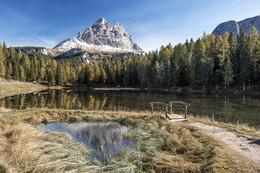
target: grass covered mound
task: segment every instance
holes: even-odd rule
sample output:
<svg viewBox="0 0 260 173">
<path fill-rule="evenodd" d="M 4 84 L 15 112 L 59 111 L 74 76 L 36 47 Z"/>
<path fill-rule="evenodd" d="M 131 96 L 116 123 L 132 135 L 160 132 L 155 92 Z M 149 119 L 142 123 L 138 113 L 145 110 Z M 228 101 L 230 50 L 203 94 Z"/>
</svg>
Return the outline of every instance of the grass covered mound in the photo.
<svg viewBox="0 0 260 173">
<path fill-rule="evenodd" d="M 1 123 L 2 129 L 0 139 L 0 169 L 12 172 L 37 172 L 255 172 L 254 167 L 246 160 L 226 148 L 226 146 L 207 136 L 202 132 L 196 128 L 180 124 L 173 123 L 159 117 L 154 117 L 146 115 L 134 113 L 124 113 L 102 112 L 98 115 L 93 113 L 88 115 L 87 112 L 73 112 L 53 111 L 49 110 L 36 116 L 34 116 L 28 113 L 27 115 L 19 115 L 22 123 L 18 123 L 18 120 L 13 121 L 14 117 L 9 121 L 7 120 Z M 125 138 L 134 141 L 136 145 L 135 149 L 129 148 L 123 149 L 116 157 L 111 158 L 105 165 L 96 160 L 88 159 L 89 151 L 85 146 L 74 141 L 69 135 L 64 133 L 50 132 L 46 133 L 32 125 L 44 122 L 59 122 L 57 121 L 78 122 L 115 122 L 125 126 L 134 128 L 134 130 L 125 133 Z"/>
</svg>

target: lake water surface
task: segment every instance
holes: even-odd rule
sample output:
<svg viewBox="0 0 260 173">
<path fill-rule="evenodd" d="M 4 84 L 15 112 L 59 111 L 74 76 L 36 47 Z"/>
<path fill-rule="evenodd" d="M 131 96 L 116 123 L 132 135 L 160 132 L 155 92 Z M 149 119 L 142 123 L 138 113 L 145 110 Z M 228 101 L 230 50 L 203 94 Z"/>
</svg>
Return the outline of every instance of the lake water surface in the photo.
<svg viewBox="0 0 260 173">
<path fill-rule="evenodd" d="M 235 123 L 239 120 L 239 123 L 246 123 L 259 129 L 260 129 L 260 98 L 255 96 L 241 95 L 242 96 L 228 95 L 204 95 L 200 94 L 194 95 L 178 95 L 165 92 L 166 93 L 135 91 L 85 91 L 63 90 L 49 90 L 36 93 L 25 94 L 7 97 L 0 99 L 0 106 L 8 108 L 19 109 L 33 108 L 34 107 L 39 108 L 43 107 L 54 108 L 72 109 L 91 110 L 108 110 L 141 111 L 150 111 L 149 101 L 160 101 L 164 102 L 173 101 L 183 101 L 189 103 L 191 105 L 188 109 L 188 114 L 207 116 L 211 117 L 214 114 L 215 119 L 219 121 Z"/>
</svg>

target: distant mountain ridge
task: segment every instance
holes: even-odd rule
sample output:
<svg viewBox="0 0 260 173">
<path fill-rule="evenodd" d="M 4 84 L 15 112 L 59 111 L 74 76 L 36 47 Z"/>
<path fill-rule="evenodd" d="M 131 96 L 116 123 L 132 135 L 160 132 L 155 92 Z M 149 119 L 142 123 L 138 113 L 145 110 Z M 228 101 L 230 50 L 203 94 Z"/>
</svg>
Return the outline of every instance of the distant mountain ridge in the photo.
<svg viewBox="0 0 260 173">
<path fill-rule="evenodd" d="M 144 52 L 143 51 L 134 41 L 132 36 L 127 33 L 127 32 L 121 24 L 117 22 L 113 26 L 109 23 L 103 18 L 101 18 L 96 21 L 96 23 L 86 29 L 83 33 L 79 32 L 77 37 L 70 38 L 61 42 L 53 48 L 54 51 L 63 52 L 69 51 L 71 49 L 79 48 L 85 51 L 92 52 L 107 52 L 116 53 L 120 52 L 125 53 L 129 52 L 130 53 L 135 53 L 139 54 Z"/>
<path fill-rule="evenodd" d="M 259 33 L 260 29 L 260 15 L 254 17 L 245 19 L 241 21 L 237 22 L 233 20 L 228 21 L 220 24 L 214 29 L 212 33 L 216 36 L 222 35 L 226 32 L 230 33 L 231 32 L 233 33 L 235 37 L 237 37 L 239 33 L 239 29 L 241 26 L 241 28 L 244 32 L 247 35 L 250 29 L 254 26 L 258 31 Z"/>
</svg>

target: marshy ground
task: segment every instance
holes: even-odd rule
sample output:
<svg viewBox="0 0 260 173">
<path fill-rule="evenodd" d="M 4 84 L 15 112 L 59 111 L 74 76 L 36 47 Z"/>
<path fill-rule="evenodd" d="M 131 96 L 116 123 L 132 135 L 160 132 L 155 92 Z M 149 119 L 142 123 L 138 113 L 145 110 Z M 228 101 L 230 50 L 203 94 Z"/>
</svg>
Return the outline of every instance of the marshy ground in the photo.
<svg viewBox="0 0 260 173">
<path fill-rule="evenodd" d="M 198 128 L 189 125 L 174 123 L 157 116 L 152 116 L 146 113 L 101 111 L 52 110 L 54 109 L 41 108 L 43 109 L 13 110 L 8 110 L 0 113 L 1 117 L 0 122 L 0 172 L 258 172 L 257 165 L 251 160 L 243 156 L 223 143 L 210 136 Z M 65 133 L 55 132 L 46 132 L 36 127 L 42 123 L 48 124 L 56 122 L 66 122 L 71 123 L 80 122 L 99 123 L 112 122 L 135 129 L 124 134 L 124 138 L 128 139 L 135 142 L 135 148 L 128 148 L 121 150 L 119 154 L 114 157 L 111 157 L 106 164 L 94 159 L 89 159 L 90 150 L 82 144 L 74 141 L 71 136 Z"/>
</svg>

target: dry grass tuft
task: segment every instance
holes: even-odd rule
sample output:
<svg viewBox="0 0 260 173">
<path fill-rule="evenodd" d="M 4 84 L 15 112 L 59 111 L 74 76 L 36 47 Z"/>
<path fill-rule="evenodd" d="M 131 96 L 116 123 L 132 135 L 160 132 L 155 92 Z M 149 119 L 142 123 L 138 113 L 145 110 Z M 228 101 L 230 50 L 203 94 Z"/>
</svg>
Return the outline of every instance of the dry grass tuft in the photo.
<svg viewBox="0 0 260 173">
<path fill-rule="evenodd" d="M 80 170 L 87 170 L 85 165 L 92 165 L 86 158 L 88 152 L 85 147 L 78 143 L 75 143 L 71 137 L 67 134 L 53 133 L 46 134 L 40 130 L 31 126 L 27 124 L 19 124 L 15 126 L 10 126 L 6 127 L 3 134 L 6 138 L 8 143 L 3 149 L 7 154 L 5 158 L 13 167 L 17 168 L 18 172 L 62 172 L 72 170 L 76 168 Z M 98 167 L 93 165 L 91 169 Z"/>
</svg>

